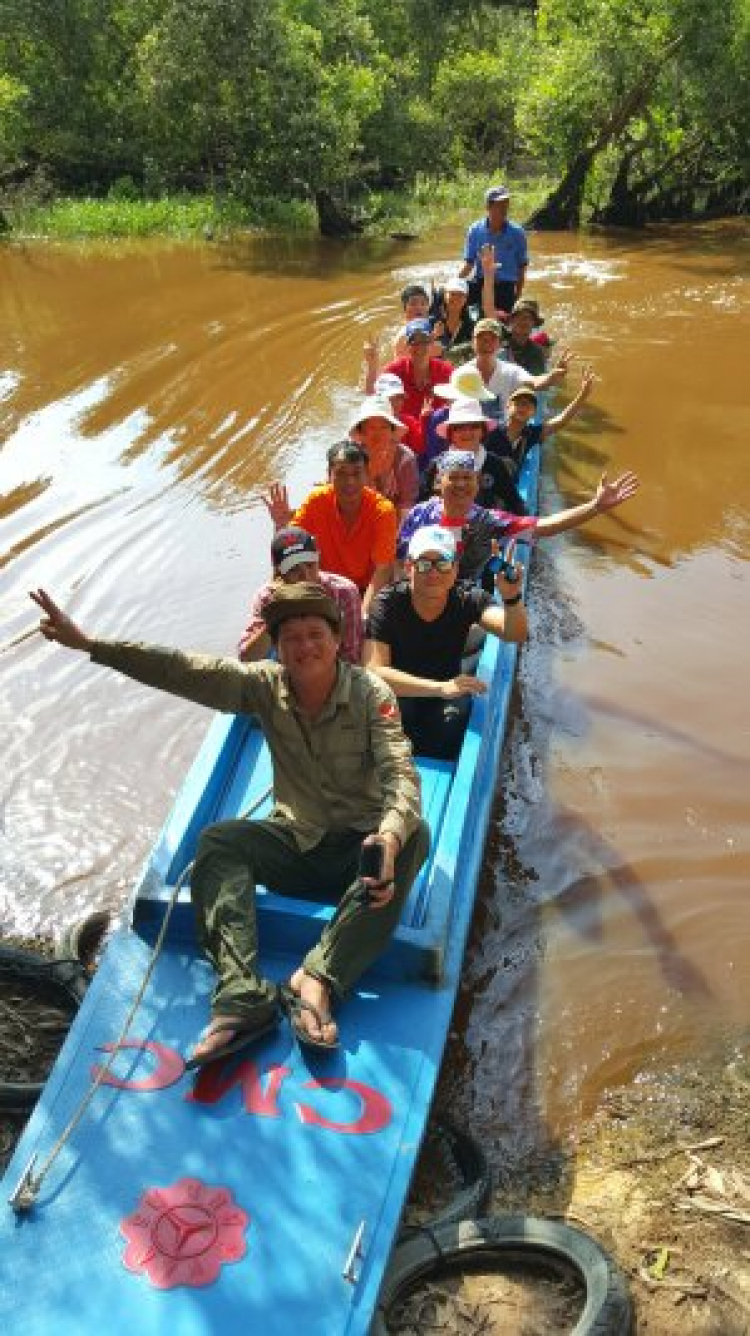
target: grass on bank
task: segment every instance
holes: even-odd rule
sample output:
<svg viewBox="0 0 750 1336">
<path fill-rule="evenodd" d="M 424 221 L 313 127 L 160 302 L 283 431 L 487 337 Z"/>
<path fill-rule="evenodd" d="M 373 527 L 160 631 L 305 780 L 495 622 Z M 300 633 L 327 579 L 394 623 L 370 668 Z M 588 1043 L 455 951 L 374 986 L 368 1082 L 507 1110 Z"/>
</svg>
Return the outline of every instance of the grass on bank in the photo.
<svg viewBox="0 0 750 1336">
<path fill-rule="evenodd" d="M 313 202 L 258 198 L 250 205 L 232 196 L 180 194 L 153 199 L 122 197 L 114 189 L 107 198 L 60 197 L 45 201 L 18 198 L 3 207 L 13 236 L 20 238 L 41 238 L 63 240 L 160 237 L 183 238 L 226 238 L 246 231 L 315 232 L 319 223 Z M 418 235 L 435 227 L 448 215 L 464 209 L 479 214 L 489 174 L 462 173 L 448 180 L 420 174 L 411 190 L 370 192 L 349 203 L 352 214 L 363 222 L 366 235 L 385 236 L 393 234 Z M 543 178 L 513 181 L 514 217 L 521 218 L 546 196 L 550 183 Z"/>
<path fill-rule="evenodd" d="M 40 238 L 59 240 L 140 238 L 150 237 L 195 238 L 232 235 L 247 230 L 292 231 L 312 231 L 317 224 L 313 205 L 302 202 L 263 201 L 251 210 L 240 200 L 229 197 L 218 199 L 212 196 L 179 194 L 155 199 L 80 198 L 60 197 L 45 203 L 25 203 L 7 210 L 13 236 L 27 239 Z"/>
<path fill-rule="evenodd" d="M 432 230 L 449 216 L 464 211 L 470 212 L 472 217 L 478 217 L 482 211 L 485 192 L 490 181 L 504 180 L 509 185 L 513 195 L 512 209 L 514 219 L 522 220 L 547 197 L 553 183 L 544 176 L 511 178 L 501 171 L 477 173 L 462 172 L 449 179 L 438 178 L 420 174 L 411 190 L 374 192 L 369 197 L 364 211 L 372 217 L 367 232 L 377 235 L 400 233 L 417 235 Z"/>
</svg>

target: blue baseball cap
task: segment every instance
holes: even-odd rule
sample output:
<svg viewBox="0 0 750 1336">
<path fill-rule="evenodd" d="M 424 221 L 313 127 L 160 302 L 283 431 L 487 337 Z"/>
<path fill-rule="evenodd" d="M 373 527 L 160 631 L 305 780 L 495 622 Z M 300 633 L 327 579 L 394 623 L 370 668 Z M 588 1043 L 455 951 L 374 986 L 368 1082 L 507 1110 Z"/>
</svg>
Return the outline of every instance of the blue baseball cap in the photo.
<svg viewBox="0 0 750 1336">
<path fill-rule="evenodd" d="M 405 337 L 408 344 L 416 338 L 421 337 L 428 339 L 432 339 L 432 329 L 431 322 L 426 319 L 417 319 L 407 322 L 405 328 Z"/>
</svg>

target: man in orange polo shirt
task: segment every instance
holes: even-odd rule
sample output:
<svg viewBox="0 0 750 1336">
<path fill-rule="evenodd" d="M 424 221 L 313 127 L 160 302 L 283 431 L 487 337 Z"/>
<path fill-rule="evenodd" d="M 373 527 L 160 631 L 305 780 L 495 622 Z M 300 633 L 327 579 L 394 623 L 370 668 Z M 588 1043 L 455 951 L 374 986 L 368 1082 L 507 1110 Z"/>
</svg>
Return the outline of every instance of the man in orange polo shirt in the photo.
<svg viewBox="0 0 750 1336">
<path fill-rule="evenodd" d="M 365 612 L 372 599 L 392 578 L 398 528 L 397 512 L 391 502 L 367 485 L 368 456 L 366 450 L 352 441 L 344 441 L 332 446 L 327 453 L 329 483 L 314 488 L 296 511 L 292 511 L 285 486 L 276 483 L 262 499 L 277 529 L 293 523 L 314 535 L 319 550 L 321 568 L 347 577 L 359 587 Z"/>
</svg>

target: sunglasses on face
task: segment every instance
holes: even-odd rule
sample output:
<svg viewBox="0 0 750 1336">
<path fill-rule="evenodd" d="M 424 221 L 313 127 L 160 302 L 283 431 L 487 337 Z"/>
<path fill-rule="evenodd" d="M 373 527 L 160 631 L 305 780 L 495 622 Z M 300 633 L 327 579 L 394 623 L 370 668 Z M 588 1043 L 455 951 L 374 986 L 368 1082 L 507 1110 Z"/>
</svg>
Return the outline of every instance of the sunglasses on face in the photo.
<svg viewBox="0 0 750 1336">
<path fill-rule="evenodd" d="M 445 558 L 420 558 L 413 561 L 414 569 L 421 574 L 425 574 L 434 569 L 441 573 L 447 573 L 452 570 L 454 563 L 453 559 Z"/>
</svg>

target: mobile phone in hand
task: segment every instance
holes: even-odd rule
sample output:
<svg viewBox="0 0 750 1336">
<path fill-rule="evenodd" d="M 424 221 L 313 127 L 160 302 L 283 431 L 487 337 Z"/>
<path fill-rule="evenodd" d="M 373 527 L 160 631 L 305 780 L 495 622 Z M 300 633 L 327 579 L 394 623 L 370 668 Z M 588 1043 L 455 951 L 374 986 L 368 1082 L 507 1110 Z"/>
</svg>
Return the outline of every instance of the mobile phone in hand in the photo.
<svg viewBox="0 0 750 1336">
<path fill-rule="evenodd" d="M 502 555 L 496 555 L 488 560 L 487 567 L 493 576 L 502 575 L 509 583 L 517 583 L 519 579 L 519 573 L 513 564 L 503 559 Z"/>
<path fill-rule="evenodd" d="M 491 557 L 488 563 L 488 567 L 495 576 L 499 574 L 510 583 L 517 583 L 519 579 L 519 573 L 515 566 L 515 541 L 511 539 L 504 552 L 498 552 Z"/>
<path fill-rule="evenodd" d="M 382 880 L 385 848 L 381 841 L 373 843 L 363 843 L 360 852 L 358 874 L 360 878 L 370 878 L 376 881 Z"/>
</svg>

